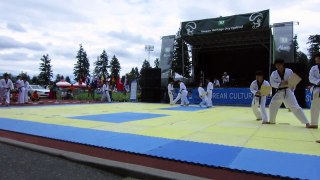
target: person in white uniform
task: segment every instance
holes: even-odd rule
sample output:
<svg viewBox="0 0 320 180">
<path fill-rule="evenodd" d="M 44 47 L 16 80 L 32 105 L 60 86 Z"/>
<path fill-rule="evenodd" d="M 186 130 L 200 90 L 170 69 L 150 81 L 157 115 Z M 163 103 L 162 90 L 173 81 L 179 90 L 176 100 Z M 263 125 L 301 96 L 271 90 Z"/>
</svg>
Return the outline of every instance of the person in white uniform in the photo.
<svg viewBox="0 0 320 180">
<path fill-rule="evenodd" d="M 22 80 L 21 76 L 16 77 L 18 78 L 16 82 L 16 85 L 18 89 L 19 93 L 18 100 L 18 104 L 23 104 L 25 99 L 24 95 L 25 93 L 24 81 Z"/>
<path fill-rule="evenodd" d="M 170 105 L 174 104 L 173 103 L 173 94 L 174 90 L 173 85 L 173 81 L 170 81 L 167 88 L 168 92 L 169 99 L 170 101 Z"/>
<path fill-rule="evenodd" d="M 256 118 L 256 120 L 263 120 L 263 122 L 267 122 L 268 120 L 268 118 L 265 106 L 266 102 L 266 97 L 265 95 L 261 95 L 260 90 L 262 86 L 270 86 L 269 82 L 265 80 L 264 81 L 264 76 L 262 71 L 257 71 L 255 74 L 256 78 L 257 79 L 253 81 L 250 86 L 250 90 L 254 96 L 253 97 L 252 104 L 251 106 L 254 114 Z M 260 111 L 259 109 L 260 107 Z"/>
<path fill-rule="evenodd" d="M 220 87 L 220 83 L 218 79 L 216 78 L 215 77 L 213 83 L 214 87 Z"/>
<path fill-rule="evenodd" d="M 9 75 L 6 73 L 4 73 L 4 78 L 0 80 L 0 96 L 1 102 L 2 104 L 2 100 L 5 99 L 5 105 L 8 106 L 10 105 L 10 91 L 14 89 L 14 87 L 12 82 L 9 78 Z"/>
<path fill-rule="evenodd" d="M 207 93 L 202 86 L 202 84 L 200 81 L 198 89 L 199 96 L 201 99 L 202 100 L 199 105 L 201 106 L 199 107 L 207 107 L 208 100 L 207 95 Z"/>
<path fill-rule="evenodd" d="M 178 81 L 180 88 L 178 96 L 176 98 L 173 102 L 173 104 L 176 104 L 179 99 L 181 98 L 181 106 L 188 105 L 189 105 L 189 102 L 187 97 L 188 93 L 187 89 L 184 83 L 180 81 Z M 179 95 L 180 93 L 180 97 Z"/>
<path fill-rule="evenodd" d="M 24 89 L 25 87 L 24 94 L 24 103 L 28 103 L 29 97 L 28 93 L 29 91 L 29 83 L 26 78 L 27 77 L 23 78 L 24 84 Z"/>
<path fill-rule="evenodd" d="M 270 77 L 270 82 L 272 87 L 277 89 L 276 92 L 273 97 L 269 106 L 269 110 L 270 120 L 269 122 L 263 121 L 264 124 L 275 124 L 276 120 L 276 116 L 279 109 L 282 103 L 284 102 L 287 107 L 288 108 L 289 108 L 300 122 L 306 125 L 306 128 L 309 128 L 310 125 L 308 120 L 305 115 L 305 114 L 302 109 L 299 105 L 294 94 L 293 89 L 289 88 L 288 86 L 288 82 L 289 78 L 293 75 L 293 71 L 291 69 L 287 68 L 284 67 L 284 60 L 282 59 L 278 59 L 275 61 L 275 65 L 277 70 L 273 71 Z"/>
<path fill-rule="evenodd" d="M 207 105 L 208 107 L 212 107 L 212 97 L 213 83 L 209 80 L 211 79 L 206 79 L 207 85 Z"/>
<path fill-rule="evenodd" d="M 310 128 L 314 128 L 317 129 L 318 127 L 319 118 L 320 108 L 320 53 L 319 53 L 315 55 L 315 61 L 316 65 L 315 65 L 310 69 L 309 76 L 309 80 L 313 85 L 312 90 L 311 88 L 312 94 L 312 100 L 310 112 L 311 112 L 311 124 Z"/>
<path fill-rule="evenodd" d="M 104 82 L 103 86 L 102 87 L 102 94 L 101 101 L 103 102 L 107 100 L 107 102 L 111 102 L 111 99 L 109 93 L 109 82 Z"/>
</svg>

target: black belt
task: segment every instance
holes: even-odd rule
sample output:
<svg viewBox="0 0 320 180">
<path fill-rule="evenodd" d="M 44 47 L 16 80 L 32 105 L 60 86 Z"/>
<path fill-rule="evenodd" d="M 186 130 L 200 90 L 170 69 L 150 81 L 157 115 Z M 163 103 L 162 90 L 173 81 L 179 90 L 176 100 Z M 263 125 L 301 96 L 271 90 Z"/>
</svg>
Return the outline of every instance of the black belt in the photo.
<svg viewBox="0 0 320 180">
<path fill-rule="evenodd" d="M 261 103 L 261 96 L 255 95 L 255 97 L 259 97 L 259 106 Z M 255 100 L 254 103 L 255 105 Z"/>
<path fill-rule="evenodd" d="M 320 85 L 313 85 L 313 89 L 311 97 L 311 100 L 313 100 L 313 95 L 315 88 L 319 87 L 320 89 Z M 319 99 L 320 97 L 320 91 L 319 93 Z"/>
<path fill-rule="evenodd" d="M 285 90 L 289 87 L 285 87 L 281 88 L 279 88 L 276 90 L 276 94 L 278 91 Z M 285 93 L 284 97 L 286 97 L 286 90 Z"/>
</svg>

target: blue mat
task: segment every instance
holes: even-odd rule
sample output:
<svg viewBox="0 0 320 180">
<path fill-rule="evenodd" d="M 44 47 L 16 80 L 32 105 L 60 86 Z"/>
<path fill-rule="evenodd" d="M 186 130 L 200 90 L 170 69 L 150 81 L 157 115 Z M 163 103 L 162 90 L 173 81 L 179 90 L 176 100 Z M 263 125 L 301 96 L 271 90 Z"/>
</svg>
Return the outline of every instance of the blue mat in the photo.
<svg viewBox="0 0 320 180">
<path fill-rule="evenodd" d="M 143 154 L 164 158 L 173 159 L 181 161 L 195 163 L 212 166 L 224 167 L 232 169 L 250 171 L 258 173 L 285 176 L 293 178 L 308 179 L 312 179 L 316 180 L 320 179 L 320 156 L 303 155 L 262 150 L 211 144 L 168 139 L 131 134 L 97 130 L 49 124 L 4 118 L 0 118 L 0 129 L 50 138 L 91 145 L 101 147 Z"/>
<path fill-rule="evenodd" d="M 95 115 L 76 116 L 74 116 L 69 118 L 80 120 L 100 121 L 104 122 L 119 123 L 128 122 L 132 121 L 148 119 L 161 117 L 165 116 L 169 116 L 165 114 L 160 114 L 142 113 L 124 112 L 120 112 L 122 113 L 101 114 Z"/>
<path fill-rule="evenodd" d="M 207 109 L 208 108 L 204 108 L 197 106 L 172 106 L 174 107 L 162 108 L 159 109 L 163 110 L 167 110 L 182 111 L 198 111 Z"/>
</svg>

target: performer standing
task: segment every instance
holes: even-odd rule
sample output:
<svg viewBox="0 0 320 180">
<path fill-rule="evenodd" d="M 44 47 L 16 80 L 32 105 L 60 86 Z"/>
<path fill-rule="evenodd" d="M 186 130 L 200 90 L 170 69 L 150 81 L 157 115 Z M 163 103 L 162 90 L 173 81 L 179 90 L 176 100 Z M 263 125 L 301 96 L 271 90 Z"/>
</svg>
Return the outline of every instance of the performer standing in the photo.
<svg viewBox="0 0 320 180">
<path fill-rule="evenodd" d="M 18 89 L 19 93 L 18 100 L 18 104 L 23 104 L 25 99 L 24 94 L 25 96 L 25 91 L 24 82 L 21 77 L 22 76 L 18 76 L 17 78 L 16 85 Z"/>
<path fill-rule="evenodd" d="M 208 107 L 207 103 L 208 103 L 207 93 L 202 86 L 202 84 L 200 81 L 198 89 L 199 97 L 200 97 L 202 101 L 200 103 L 200 107 Z"/>
<path fill-rule="evenodd" d="M 181 106 L 188 105 L 189 105 L 189 100 L 188 102 L 187 96 L 188 92 L 186 87 L 184 83 L 180 81 L 178 81 L 180 88 L 179 93 L 175 100 L 174 99 L 173 104 L 177 104 L 176 103 L 181 97 Z"/>
<path fill-rule="evenodd" d="M 206 79 L 207 85 L 207 105 L 208 107 L 212 107 L 212 97 L 213 83 L 209 80 L 211 79 Z"/>
<path fill-rule="evenodd" d="M 251 105 L 254 115 L 256 116 L 257 120 L 263 120 L 263 122 L 267 122 L 268 120 L 268 118 L 265 106 L 266 102 L 266 96 L 261 94 L 260 90 L 262 86 L 270 86 L 269 82 L 265 80 L 264 79 L 263 72 L 261 71 L 257 71 L 255 74 L 256 78 L 257 79 L 253 81 L 250 86 L 250 90 L 253 94 L 254 95 L 252 103 L 252 107 Z M 260 110 L 259 112 L 259 108 L 260 106 Z"/>
<path fill-rule="evenodd" d="M 26 78 L 25 76 L 23 79 L 25 91 L 24 89 L 24 103 L 26 103 L 27 105 L 29 98 L 29 94 L 28 96 L 29 88 L 29 83 Z"/>
<path fill-rule="evenodd" d="M 316 65 L 315 65 L 310 69 L 309 76 L 309 80 L 313 85 L 312 89 L 312 94 L 311 113 L 311 124 L 310 128 L 314 128 L 317 129 L 318 127 L 319 118 L 320 108 L 320 53 L 319 53 L 315 55 L 315 61 Z"/>
<path fill-rule="evenodd" d="M 275 61 L 275 65 L 277 70 L 273 71 L 270 77 L 270 82 L 272 87 L 277 89 L 272 99 L 269 107 L 270 115 L 270 122 L 263 121 L 263 123 L 268 124 L 266 123 L 275 124 L 276 118 L 277 113 L 283 101 L 286 105 L 293 113 L 300 122 L 306 125 L 306 128 L 309 128 L 310 126 L 309 122 L 306 117 L 302 109 L 299 105 L 294 94 L 292 89 L 288 87 L 288 82 L 289 78 L 293 75 L 293 71 L 291 69 L 287 68 L 284 67 L 284 60 L 282 59 L 278 59 Z"/>
<path fill-rule="evenodd" d="M 13 84 L 11 80 L 10 78 L 9 80 L 9 75 L 6 73 L 4 73 L 4 79 L 1 79 L 0 82 L 0 94 L 1 104 L 4 97 L 5 99 L 6 106 L 9 106 L 10 102 L 10 90 L 13 90 L 14 88 Z"/>
<path fill-rule="evenodd" d="M 213 85 L 214 83 L 214 87 L 220 87 L 220 83 L 218 79 L 216 78 L 214 78 Z"/>
<path fill-rule="evenodd" d="M 103 92 L 101 99 L 102 103 L 103 102 L 107 100 L 107 102 L 111 102 L 111 99 L 109 93 L 109 82 L 108 82 L 104 80 L 105 81 L 102 87 L 102 94 Z"/>
<path fill-rule="evenodd" d="M 170 81 L 167 88 L 168 89 L 168 93 L 170 101 L 170 105 L 174 104 L 173 103 L 173 94 L 174 90 L 173 86 L 173 82 L 171 79 Z"/>
</svg>

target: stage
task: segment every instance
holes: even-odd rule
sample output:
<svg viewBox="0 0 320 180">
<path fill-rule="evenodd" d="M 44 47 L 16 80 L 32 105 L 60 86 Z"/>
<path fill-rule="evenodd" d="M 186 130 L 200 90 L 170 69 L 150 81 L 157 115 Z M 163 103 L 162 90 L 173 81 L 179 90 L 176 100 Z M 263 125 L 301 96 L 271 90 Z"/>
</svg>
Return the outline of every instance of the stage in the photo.
<svg viewBox="0 0 320 180">
<path fill-rule="evenodd" d="M 224 168 L 237 171 L 303 179 L 320 179 L 320 173 L 318 169 L 320 165 L 320 145 L 314 142 L 320 139 L 320 130 L 306 129 L 288 110 L 282 109 L 278 112 L 277 125 L 262 125 L 260 121 L 256 121 L 250 108 L 246 107 L 218 106 L 207 109 L 193 105 L 188 107 L 172 106 L 165 104 L 129 103 L 112 103 L 110 104 L 53 105 L 49 106 L 0 108 L 0 129 L 6 131 L 32 135 L 39 137 L 116 150 L 146 156 L 154 157 L 188 163 L 200 166 Z M 305 110 L 306 115 L 310 118 L 310 110 Z"/>
</svg>

